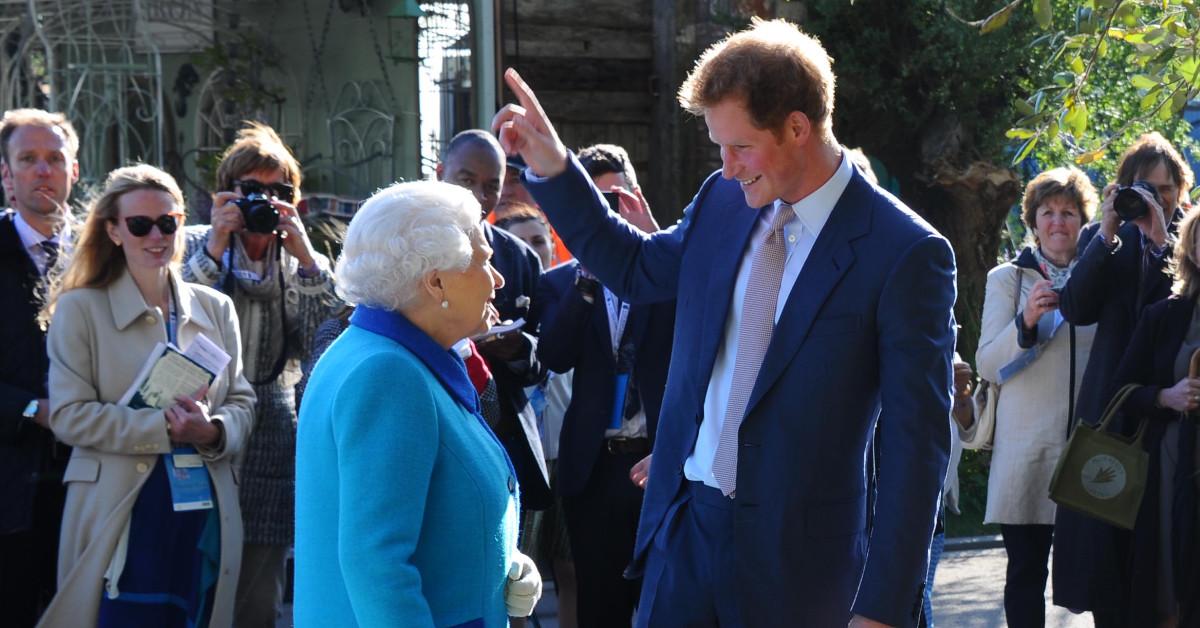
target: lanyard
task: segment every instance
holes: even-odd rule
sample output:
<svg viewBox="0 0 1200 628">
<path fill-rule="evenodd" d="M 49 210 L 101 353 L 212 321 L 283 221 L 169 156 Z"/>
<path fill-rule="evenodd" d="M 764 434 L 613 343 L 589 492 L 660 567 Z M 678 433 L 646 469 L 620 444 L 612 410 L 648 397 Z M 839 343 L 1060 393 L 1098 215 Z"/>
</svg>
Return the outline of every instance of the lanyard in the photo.
<svg viewBox="0 0 1200 628">
<path fill-rule="evenodd" d="M 620 302 L 609 289 L 604 288 L 604 292 L 611 343 L 614 360 L 617 356 L 628 318 L 630 306 L 629 302 Z M 617 312 L 619 303 L 619 314 Z"/>
<path fill-rule="evenodd" d="M 169 344 L 178 345 L 177 333 L 178 329 L 177 321 L 176 298 L 173 284 L 170 285 L 171 295 L 168 305 L 168 311 L 164 321 L 166 336 Z"/>
</svg>

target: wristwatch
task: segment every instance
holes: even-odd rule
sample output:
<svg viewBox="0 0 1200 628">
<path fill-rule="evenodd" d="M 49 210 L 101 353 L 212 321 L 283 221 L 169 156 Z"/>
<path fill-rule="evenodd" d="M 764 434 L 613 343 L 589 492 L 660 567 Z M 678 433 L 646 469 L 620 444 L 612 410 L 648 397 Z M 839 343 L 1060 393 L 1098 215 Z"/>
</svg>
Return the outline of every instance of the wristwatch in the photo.
<svg viewBox="0 0 1200 628">
<path fill-rule="evenodd" d="M 27 419 L 33 420 L 37 414 L 40 407 L 39 399 L 34 398 L 25 407 L 22 413 L 22 416 Z"/>
</svg>

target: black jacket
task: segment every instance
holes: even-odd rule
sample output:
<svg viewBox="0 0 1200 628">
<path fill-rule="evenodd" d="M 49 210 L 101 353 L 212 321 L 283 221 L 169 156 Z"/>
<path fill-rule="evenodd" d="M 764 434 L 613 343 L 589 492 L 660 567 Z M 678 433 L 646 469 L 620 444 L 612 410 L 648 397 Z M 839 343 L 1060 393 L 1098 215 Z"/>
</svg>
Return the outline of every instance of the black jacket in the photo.
<svg viewBox="0 0 1200 628">
<path fill-rule="evenodd" d="M 608 315 L 600 295 L 590 305 L 573 285 L 579 263 L 572 261 L 543 274 L 536 299 L 540 309 L 539 359 L 544 366 L 560 374 L 574 368 L 571 402 L 565 414 L 560 436 L 557 490 L 563 496 L 576 495 L 584 489 L 603 446 L 613 403 L 616 362 L 612 354 Z M 653 443 L 665 388 L 672 347 L 675 305 L 673 301 L 631 306 L 624 336 L 635 348 L 634 375 L 645 413 L 648 436 Z"/>
<path fill-rule="evenodd" d="M 1097 238 L 1098 224 L 1089 225 L 1080 235 L 1079 260 L 1060 297 L 1060 309 L 1065 319 L 1076 326 L 1097 324 L 1090 356 L 1079 390 L 1076 417 L 1094 425 L 1117 388 L 1116 369 L 1129 343 L 1141 312 L 1148 305 L 1168 297 L 1171 281 L 1164 271 L 1171 254 L 1170 248 L 1160 257 L 1144 256 L 1141 233 L 1136 225 L 1127 222 L 1117 231 L 1123 246 L 1113 253 Z M 1058 508 L 1054 544 L 1054 604 L 1070 608 L 1097 611 L 1124 616 L 1128 611 L 1130 585 L 1126 567 L 1130 537 L 1124 532 L 1069 509 Z M 1183 212 L 1176 210 L 1169 229 L 1173 233 Z"/>
<path fill-rule="evenodd" d="M 35 425 L 21 415 L 30 400 L 47 397 L 48 362 L 45 333 L 36 322 L 45 289 L 36 266 L 26 251 L 14 224 L 15 213 L 10 210 L 0 214 L 0 359 L 0 535 L 29 529 L 32 519 L 34 495 L 41 490 L 61 490 L 60 483 L 70 450 L 57 444 L 51 432 Z"/>
<path fill-rule="evenodd" d="M 522 355 L 508 362 L 485 358 L 496 383 L 501 415 L 495 431 L 513 463 L 520 485 L 521 504 L 524 509 L 541 510 L 549 507 L 552 502 L 547 469 L 535 413 L 523 389 L 540 381 L 545 372 L 536 359 L 537 338 L 526 332 L 526 344 Z M 541 270 L 541 263 L 535 252 L 521 240 L 505 231 L 483 222 L 485 238 L 493 250 L 492 264 L 504 278 L 505 284 L 496 294 L 494 304 L 502 318 L 515 320 L 522 317 L 526 319 L 526 331 L 536 330 L 537 323 L 533 300 Z"/>
<path fill-rule="evenodd" d="M 1181 425 L 1176 455 L 1179 462 L 1174 479 L 1175 491 L 1171 496 L 1162 494 L 1159 473 L 1162 441 L 1166 424 L 1181 417 L 1178 412 L 1156 405 L 1158 393 L 1178 382 L 1174 372 L 1176 356 L 1189 328 L 1196 304 L 1196 300 L 1170 297 L 1147 308 L 1141 318 L 1116 375 L 1117 384 L 1135 383 L 1144 385 L 1130 395 L 1123 409 L 1128 427 L 1132 429 L 1135 419 L 1148 420 L 1144 443 L 1150 459 L 1146 490 L 1133 533 L 1130 564 L 1131 584 L 1128 626 L 1157 625 L 1157 590 L 1159 547 L 1160 503 L 1162 499 L 1172 499 L 1175 508 L 1173 525 L 1176 534 L 1172 554 L 1176 557 L 1177 585 L 1176 596 L 1183 606 L 1180 627 L 1200 627 L 1200 595 L 1195 548 L 1195 521 L 1196 489 L 1192 477 L 1195 472 L 1195 418 L 1189 419 Z"/>
</svg>

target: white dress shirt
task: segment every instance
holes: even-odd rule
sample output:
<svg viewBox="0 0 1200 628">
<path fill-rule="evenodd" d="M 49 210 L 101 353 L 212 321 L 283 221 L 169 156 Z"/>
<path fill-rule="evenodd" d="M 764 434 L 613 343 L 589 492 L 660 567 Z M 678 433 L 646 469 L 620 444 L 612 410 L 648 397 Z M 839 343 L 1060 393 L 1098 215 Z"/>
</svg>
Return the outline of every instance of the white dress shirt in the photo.
<svg viewBox="0 0 1200 628">
<path fill-rule="evenodd" d="M 47 238 L 27 223 L 20 212 L 14 210 L 14 225 L 25 249 L 37 268 L 40 274 L 44 276 L 47 271 L 48 257 L 42 246 L 42 242 L 49 241 L 56 245 L 60 243 L 57 235 Z"/>
<path fill-rule="evenodd" d="M 738 347 L 738 332 L 743 313 L 743 303 L 751 272 L 752 261 L 778 211 L 795 212 L 795 218 L 785 223 L 784 232 L 788 252 L 781 281 L 775 315 L 777 323 L 796 281 L 821 231 L 852 177 L 853 167 L 843 152 L 840 164 L 831 177 L 817 190 L 793 205 L 777 200 L 772 211 L 761 212 L 751 235 L 749 244 L 740 262 L 728 315 L 725 324 L 722 342 L 716 357 L 704 400 L 703 417 L 693 451 L 684 463 L 684 475 L 689 480 L 702 482 L 710 487 L 720 489 L 711 469 L 724 423 Z"/>
</svg>

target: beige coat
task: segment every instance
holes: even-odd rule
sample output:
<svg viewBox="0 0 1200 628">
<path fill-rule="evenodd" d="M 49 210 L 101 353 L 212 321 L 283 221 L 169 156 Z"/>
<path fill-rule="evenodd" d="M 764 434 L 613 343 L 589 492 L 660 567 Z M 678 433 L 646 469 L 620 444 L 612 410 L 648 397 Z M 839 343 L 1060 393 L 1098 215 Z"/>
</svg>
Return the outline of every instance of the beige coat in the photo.
<svg viewBox="0 0 1200 628">
<path fill-rule="evenodd" d="M 39 626 L 76 628 L 95 625 L 106 572 L 142 485 L 162 454 L 171 452 L 163 411 L 150 409 L 134 410 L 114 403 L 126 392 L 157 342 L 166 342 L 162 313 L 146 305 L 128 272 L 106 289 L 77 289 L 61 296 L 48 332 L 51 426 L 57 438 L 75 448 L 64 475 L 67 491 L 58 562 L 58 591 Z M 231 355 L 229 366 L 215 379 L 206 397 L 212 418 L 223 423 L 225 438 L 222 448 L 201 452 L 211 476 L 220 512 L 221 538 L 221 568 L 211 615 L 211 627 L 231 626 L 242 543 L 242 523 L 230 458 L 242 449 L 251 432 L 254 393 L 242 374 L 238 325 L 231 299 L 206 287 L 184 283 L 173 273 L 172 277 L 178 299 L 179 345 L 185 349 L 201 332 Z"/>
<path fill-rule="evenodd" d="M 1038 358 L 1002 385 L 998 401 L 985 518 L 986 523 L 1013 524 L 1054 524 L 1055 506 L 1048 496 L 1050 480 L 1066 441 L 1070 360 L 1069 328 L 1064 322 Z M 1013 360 L 1023 351 L 1019 346 L 1012 298 L 1017 287 L 1017 273 L 1023 273 L 1019 310 L 1023 312 L 1027 295 L 1041 274 L 1006 263 L 992 269 L 987 278 L 980 342 L 976 356 L 978 373 L 981 378 L 994 382 L 998 381 L 999 369 Z M 1090 352 L 1096 326 L 1076 327 L 1076 395 Z"/>
</svg>

